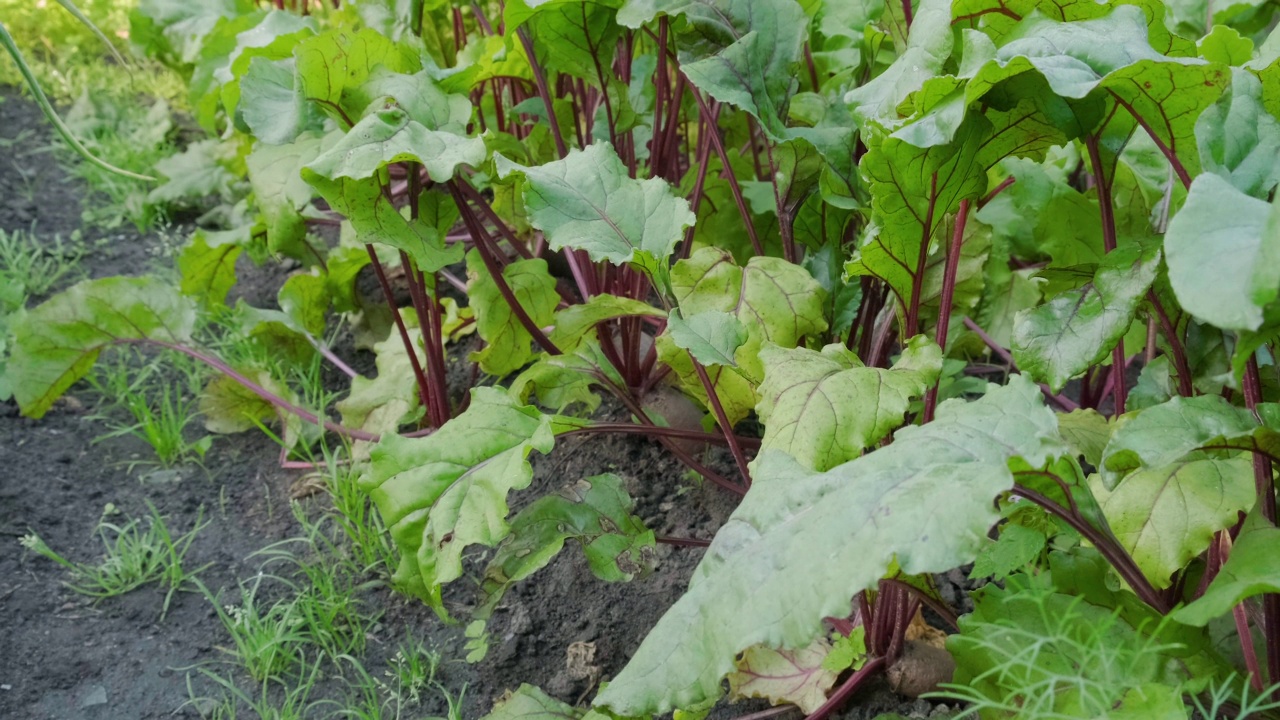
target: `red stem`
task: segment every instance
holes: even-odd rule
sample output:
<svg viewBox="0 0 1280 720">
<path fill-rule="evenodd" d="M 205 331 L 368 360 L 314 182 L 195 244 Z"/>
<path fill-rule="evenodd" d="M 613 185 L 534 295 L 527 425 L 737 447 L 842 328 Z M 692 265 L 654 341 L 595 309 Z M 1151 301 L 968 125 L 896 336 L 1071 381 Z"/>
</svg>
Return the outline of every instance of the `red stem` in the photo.
<svg viewBox="0 0 1280 720">
<path fill-rule="evenodd" d="M 851 695 L 870 677 L 881 670 L 885 664 L 885 657 L 876 657 L 868 660 L 863 667 L 850 676 L 830 698 L 812 713 L 806 716 L 805 720 L 823 720 L 842 707 Z"/>
<path fill-rule="evenodd" d="M 420 401 L 424 408 L 430 406 L 427 378 L 424 373 L 413 343 L 407 332 L 407 328 L 400 313 L 384 269 L 372 245 L 367 242 L 365 246 L 377 278 L 406 351 L 410 359 L 416 382 Z"/>
<path fill-rule="evenodd" d="M 306 421 L 351 439 L 375 442 L 379 441 L 379 436 L 359 429 L 347 428 L 327 420 L 323 420 L 316 415 L 274 394 L 233 369 L 223 361 L 194 349 L 174 343 L 147 339 L 121 339 L 114 341 L 121 344 L 144 345 L 148 344 L 179 352 L 210 366 L 226 375 L 272 405 L 293 414 Z"/>
<path fill-rule="evenodd" d="M 568 152 L 561 133 L 559 123 L 555 113 L 545 71 L 537 61 L 532 41 L 525 27 L 520 27 L 516 32 L 525 50 L 535 81 L 539 94 L 544 103 L 547 113 L 549 128 L 560 157 L 565 157 Z"/>
<path fill-rule="evenodd" d="M 1105 252 L 1110 253 L 1117 248 L 1117 239 L 1111 181 L 1102 168 L 1101 153 L 1098 135 L 1094 135 L 1086 140 L 1098 195 L 1104 246 Z M 1114 394 L 1114 416 L 1124 415 L 1126 409 L 1127 393 L 1125 371 L 1126 365 L 1123 338 L 1112 348 L 1112 390 Z"/>
<path fill-rule="evenodd" d="M 1271 683 L 1280 682 L 1280 594 L 1268 593 L 1263 596 L 1263 622 L 1268 672 Z M 1258 503 L 1265 519 L 1274 527 L 1277 522 L 1277 511 L 1271 460 L 1256 452 L 1253 456 L 1253 465 Z M 1262 400 L 1260 373 L 1255 355 L 1247 360 L 1243 389 L 1246 405 L 1256 415 L 1256 407 Z"/>
<path fill-rule="evenodd" d="M 491 244 L 491 240 L 477 219 L 455 181 L 450 181 L 448 185 L 464 221 L 472 235 L 476 248 L 499 291 L 521 324 L 541 347 L 552 355 L 559 355 L 563 353 L 533 321 L 515 296 L 504 276 Z"/>
<path fill-rule="evenodd" d="M 1127 552 L 1107 534 L 1094 527 L 1076 512 L 1067 510 L 1043 494 L 1021 485 L 1016 485 L 1011 492 L 1038 505 L 1050 513 L 1062 519 L 1093 544 L 1141 599 L 1163 615 L 1169 611 L 1169 605 L 1150 583 Z"/>
<path fill-rule="evenodd" d="M 926 215 L 923 225 L 918 256 L 906 318 L 904 334 L 906 338 L 914 337 L 919 331 L 919 310 L 929 248 L 937 199 L 937 174 L 935 171 L 930 178 L 930 190 Z M 909 5 L 909 0 L 903 0 L 905 4 Z"/>
<path fill-rule="evenodd" d="M 737 440 L 717 392 L 702 364 L 694 357 L 692 353 L 688 352 L 688 356 L 709 399 L 710 403 L 743 479 L 744 485 L 749 489 L 751 485 L 751 477 L 747 460 Z"/>
<path fill-rule="evenodd" d="M 970 203 L 968 198 L 960 201 L 951 243 L 947 253 L 940 302 L 939 317 L 936 335 L 937 342 L 945 357 L 948 333 L 960 256 Z M 938 389 L 941 377 L 927 392 L 924 403 L 924 423 L 932 420 L 936 409 Z"/>
<path fill-rule="evenodd" d="M 735 174 L 731 166 L 720 135 L 718 125 L 713 121 L 714 116 L 702 95 L 694 88 L 692 93 L 699 106 L 702 116 L 707 122 L 707 127 L 711 141 L 721 160 L 724 172 L 740 214 L 744 222 L 753 250 L 757 256 L 764 256 L 764 251 L 745 201 L 742 191 Z"/>
</svg>

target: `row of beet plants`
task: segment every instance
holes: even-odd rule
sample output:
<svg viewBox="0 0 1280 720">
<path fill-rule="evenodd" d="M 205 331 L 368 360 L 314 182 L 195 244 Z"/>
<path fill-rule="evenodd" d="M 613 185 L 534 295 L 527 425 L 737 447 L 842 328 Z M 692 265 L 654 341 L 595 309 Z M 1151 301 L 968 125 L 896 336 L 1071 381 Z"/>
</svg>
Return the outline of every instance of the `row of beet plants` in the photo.
<svg viewBox="0 0 1280 720">
<path fill-rule="evenodd" d="M 1003 718 L 1034 702 L 1047 718 L 1084 713 L 1092 685 L 1047 680 L 1100 672 L 1049 646 L 1024 677 L 1000 672 L 1068 615 L 1109 627 L 1104 643 L 1143 648 L 1142 661 L 1111 669 L 1110 717 L 1188 718 L 1185 699 L 1215 688 L 1261 690 L 1280 680 L 1280 550 L 1273 463 L 1280 461 L 1280 385 L 1271 345 L 1280 327 L 1280 119 L 1280 44 L 1270 3 L 1022 0 L 752 0 L 542 0 L 338 3 L 142 0 L 132 40 L 189 76 L 193 113 L 252 192 L 221 230 L 199 230 L 179 259 L 180 287 L 151 276 L 97 279 L 76 286 L 17 319 L 8 375 L 24 414 L 39 418 L 112 344 L 140 344 L 184 352 L 221 370 L 201 402 L 212 427 L 237 432 L 281 414 L 292 442 L 314 442 L 318 427 L 351 440 L 368 491 L 402 551 L 395 583 L 448 618 L 441 588 L 464 575 L 464 553 L 493 547 L 468 633 L 472 661 L 485 656 L 485 622 L 507 588 L 540 569 L 572 539 L 601 579 L 630 582 L 652 568 L 660 539 L 638 519 L 620 476 L 582 478 L 510 515 L 507 498 L 532 482 L 530 459 L 572 433 L 643 433 L 740 503 L 706 550 L 688 589 L 595 699 L 591 717 L 698 716 L 724 695 L 764 697 L 824 718 L 868 678 L 894 667 L 909 649 L 922 605 L 950 624 L 956 683 Z M 307 408 L 266 365 L 220 357 L 194 341 L 202 318 L 225 308 L 239 255 L 290 257 L 306 266 L 282 286 L 278 309 L 238 308 L 242 329 L 274 358 L 323 353 L 351 377 L 349 393 L 332 408 Z M 334 312 L 356 323 L 377 353 L 377 377 L 358 376 L 322 340 Z M 1000 579 L 977 593 L 975 613 L 957 619 L 929 578 L 977 560 L 975 576 Z M 472 330 L 481 338 L 469 359 L 490 379 L 461 396 L 450 386 L 448 345 Z M 499 712 L 527 717 L 582 715 L 526 687 Z M 665 417 L 654 397 L 676 390 L 706 415 L 702 427 Z M 631 415 L 630 423 L 591 420 L 605 394 Z M 362 271 L 375 275 L 386 302 L 368 303 L 354 287 Z"/>
</svg>

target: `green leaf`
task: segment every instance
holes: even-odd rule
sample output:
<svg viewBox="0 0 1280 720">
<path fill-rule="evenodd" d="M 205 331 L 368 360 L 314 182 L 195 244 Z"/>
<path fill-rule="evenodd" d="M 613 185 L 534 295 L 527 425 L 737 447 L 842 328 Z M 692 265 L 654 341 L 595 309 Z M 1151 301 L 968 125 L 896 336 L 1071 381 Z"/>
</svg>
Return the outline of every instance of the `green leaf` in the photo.
<svg viewBox="0 0 1280 720">
<path fill-rule="evenodd" d="M 242 251 L 239 238 L 197 229 L 176 259 L 176 264 L 181 277 L 180 288 L 182 294 L 195 299 L 204 307 L 224 305 L 227 294 L 236 282 L 235 264 Z"/>
<path fill-rule="evenodd" d="M 299 42 L 315 33 L 315 19 L 278 10 L 268 12 L 256 11 L 219 22 L 204 40 L 199 61 L 194 68 L 189 84 L 194 114 L 201 127 L 211 134 L 216 134 L 219 105 L 224 107 L 229 116 L 234 114 L 239 98 L 239 77 L 247 71 L 251 59 L 256 56 L 277 59 L 288 57 Z"/>
<path fill-rule="evenodd" d="M 1253 41 L 1243 36 L 1235 29 L 1225 25 L 1215 25 L 1210 32 L 1197 42 L 1198 54 L 1208 61 L 1233 66 L 1240 66 L 1252 60 L 1254 47 Z"/>
<path fill-rule="evenodd" d="M 1218 175 L 1202 174 L 1193 181 L 1184 206 L 1170 221 L 1164 241 L 1169 280 L 1180 304 L 1198 319 L 1224 329 L 1257 330 L 1262 324 L 1264 307 L 1280 294 L 1280 214 L 1275 205 L 1249 196 Z"/>
<path fill-rule="evenodd" d="M 808 18 L 796 0 L 760 0 L 746 4 L 732 0 L 628 0 L 618 13 L 617 22 L 633 29 L 651 21 L 660 13 L 680 19 L 671 25 L 677 31 L 676 40 L 681 70 L 692 84 L 716 100 L 742 109 L 755 117 L 766 134 L 775 141 L 785 140 L 788 102 L 797 85 L 797 74 L 794 67 L 802 58 L 803 44 L 808 35 Z"/>
<path fill-rule="evenodd" d="M 419 407 L 419 394 L 411 360 L 399 333 L 393 330 L 387 338 L 373 346 L 377 373 L 373 380 L 362 376 L 352 379 L 348 396 L 335 405 L 345 427 L 358 428 L 381 435 L 398 431 L 405 419 Z M 407 322 L 410 339 L 416 352 L 421 340 L 421 330 Z M 419 366 L 426 367 L 426 358 L 418 352 Z"/>
<path fill-rule="evenodd" d="M 1106 486 L 1112 489 L 1127 473 L 1140 468 L 1158 468 L 1170 465 L 1203 446 L 1226 440 L 1246 438 L 1259 431 L 1258 423 L 1248 410 L 1233 406 L 1220 396 L 1205 395 L 1190 398 L 1176 397 L 1166 403 L 1145 409 L 1116 428 L 1102 456 L 1099 468 Z"/>
<path fill-rule="evenodd" d="M 1097 467 L 1101 462 L 1101 458 L 1111 435 L 1111 421 L 1093 409 L 1084 408 L 1058 415 L 1059 429 L 1064 440 L 1076 454 L 1083 457 L 1090 465 Z"/>
<path fill-rule="evenodd" d="M 198 407 L 206 428 L 210 433 L 231 434 L 252 430 L 259 427 L 258 423 L 265 423 L 276 418 L 278 414 L 275 406 L 227 375 L 219 374 L 210 380 L 200 395 Z M 289 388 L 275 381 L 267 370 L 249 370 L 242 373 L 255 383 L 280 397 L 296 403 L 296 399 Z"/>
<path fill-rule="evenodd" d="M 736 365 L 734 357 L 737 350 L 747 341 L 748 333 L 745 325 L 734 316 L 720 310 L 711 310 L 698 313 L 684 319 L 678 310 L 673 310 L 667 322 L 667 330 L 674 345 L 690 352 L 698 363 L 706 366 L 719 365 Z"/>
<path fill-rule="evenodd" d="M 521 685 L 517 690 L 497 702 L 490 713 L 484 716 L 481 720 L 579 720 L 582 713 L 570 706 L 545 694 L 541 689 L 527 683 Z"/>
<path fill-rule="evenodd" d="M 293 142 L 302 132 L 319 131 L 322 117 L 303 94 L 293 58 L 271 60 L 261 57 L 254 57 L 240 82 L 241 97 L 238 108 L 240 118 L 258 140 L 269 145 L 281 145 Z"/>
<path fill-rule="evenodd" d="M 820 352 L 799 348 L 789 350 L 767 345 L 760 353 L 766 371 L 756 411 L 765 427 L 761 450 L 776 449 L 785 451 L 804 467 L 823 472 L 853 459 L 901 425 L 912 400 L 921 397 L 937 380 L 942 367 L 942 354 L 937 345 L 924 336 L 913 337 L 892 369 L 864 367 L 855 355 L 840 344 L 828 345 Z"/>
<path fill-rule="evenodd" d="M 744 267 L 738 266 L 727 252 L 714 248 L 703 248 L 675 264 L 671 271 L 672 288 L 682 315 L 689 316 L 714 311 L 732 314 L 747 330 L 747 340 L 734 353 L 735 367 L 715 366 L 706 369 L 731 424 L 735 424 L 747 416 L 758 402 L 756 387 L 765 375 L 760 353 L 766 341 L 785 348 L 796 347 L 805 336 L 815 336 L 828 328 L 824 315 L 825 293 L 818 282 L 803 268 L 778 258 L 753 256 Z M 710 401 L 686 353 L 677 347 L 667 332 L 656 339 L 659 359 L 672 367 L 686 392 L 705 404 Z"/>
<path fill-rule="evenodd" d="M 642 301 L 606 294 L 594 295 L 585 302 L 571 305 L 555 313 L 555 326 L 549 335 L 549 339 L 564 352 L 571 352 L 590 336 L 596 325 L 607 320 L 625 317 L 665 317 L 665 313 Z"/>
<path fill-rule="evenodd" d="M 1216 618 L 1226 615 L 1243 600 L 1265 593 L 1280 593 L 1280 529 L 1258 521 L 1256 516 L 1252 516 L 1237 539 L 1226 562 L 1200 598 L 1172 613 L 1173 620 L 1190 625 L 1204 626 Z"/>
<path fill-rule="evenodd" d="M 996 516 L 991 499 L 1014 484 L 1007 462 L 1016 455 L 1037 466 L 1065 449 L 1056 438 L 1056 421 L 1034 384 L 1019 376 L 971 404 L 956 399 L 942 403 L 932 424 L 899 430 L 894 443 L 822 474 L 805 470 L 780 451 L 763 452 L 754 463 L 754 486 L 719 532 L 691 579 L 689 591 L 667 612 L 614 681 L 597 696 L 596 703 L 624 715 L 686 707 L 720 696 L 722 677 L 732 669 L 736 655 L 750 646 L 801 647 L 814 640 L 823 617 L 849 615 L 851 597 L 880 580 L 894 559 L 906 574 L 934 572 L 971 561 Z"/>
<path fill-rule="evenodd" d="M 480 166 L 487 156 L 483 138 L 468 138 L 456 132 L 433 129 L 421 123 L 402 108 L 393 106 L 373 113 L 361 120 L 338 142 L 306 166 L 306 174 L 337 180 L 344 178 L 358 180 L 371 177 L 382 168 L 391 163 L 411 161 L 422 163 L 433 181 L 442 183 L 452 178 L 458 165 Z"/>
<path fill-rule="evenodd" d="M 24 415 L 34 418 L 42 417 L 58 398 L 91 369 L 102 349 L 112 344 L 133 340 L 150 340 L 172 343 L 188 342 L 195 326 L 196 304 L 176 289 L 152 277 L 113 277 L 81 282 L 13 320 L 10 326 L 14 345 L 5 371 L 14 395 Z"/>
<path fill-rule="evenodd" d="M 600 89 L 601 81 L 609 78 L 614 52 L 624 29 L 615 21 L 616 7 L 622 3 L 616 0 L 602 2 L 578 0 L 559 0 L 528 3 L 520 0 L 505 4 L 504 15 L 508 35 L 513 34 L 517 27 L 527 22 L 529 35 L 533 41 L 537 57 L 547 69 L 576 76 Z"/>
<path fill-rule="evenodd" d="M 1129 244 L 1105 255 L 1091 282 L 1078 289 L 1063 293 L 1035 309 L 1019 312 L 1015 318 L 1012 353 L 1018 367 L 1039 381 L 1047 383 L 1054 392 L 1060 392 L 1070 379 L 1106 358 L 1132 325 L 1136 309 L 1154 281 L 1159 266 L 1160 254 L 1156 247 Z"/>
<path fill-rule="evenodd" d="M 593 331 L 579 343 L 574 350 L 558 355 L 545 354 L 513 380 L 510 389 L 511 396 L 525 403 L 534 393 L 542 405 L 563 414 L 566 408 L 579 403 L 583 405 L 585 414 L 590 414 L 600 405 L 600 399 L 593 389 L 594 384 L 607 380 L 620 387 L 626 383 L 606 358 Z"/>
<path fill-rule="evenodd" d="M 254 4 L 245 0 L 209 0 L 205 2 L 193 3 L 186 0 L 139 0 L 137 7 L 130 17 L 136 39 L 140 25 L 151 31 L 140 33 L 150 41 L 147 50 L 181 64 L 192 64 L 199 58 L 204 40 L 221 19 L 234 17 L 252 10 Z"/>
<path fill-rule="evenodd" d="M 613 474 L 604 474 L 577 481 L 552 494 L 540 498 L 512 517 L 509 537 L 496 551 L 486 570 L 481 586 L 484 599 L 473 618 L 487 619 L 510 587 L 546 566 L 563 548 L 567 540 L 576 540 L 583 550 L 590 568 L 596 577 L 609 582 L 626 582 L 652 571 L 656 564 L 654 533 L 633 512 L 634 502 L 627 493 L 623 479 Z"/>
<path fill-rule="evenodd" d="M 1014 572 L 1022 569 L 1037 559 L 1046 547 L 1047 539 L 1043 532 L 1014 523 L 1003 525 L 996 541 L 983 548 L 976 558 L 969 578 L 982 578 L 991 577 L 998 580 L 1007 577 Z"/>
<path fill-rule="evenodd" d="M 320 107 L 348 127 L 362 115 L 373 99 L 363 86 L 375 69 L 381 66 L 392 72 L 413 73 L 421 69 L 421 60 L 409 46 L 399 44 L 373 29 L 365 27 L 356 32 L 335 30 L 302 40 L 294 50 L 298 80 L 307 99 L 317 101 Z"/>
<path fill-rule="evenodd" d="M 1261 104 L 1262 85 L 1254 74 L 1239 68 L 1232 70 L 1231 85 L 1216 103 L 1200 114 L 1195 125 L 1195 136 L 1204 170 L 1221 176 L 1242 192 L 1256 198 L 1265 198 L 1280 180 L 1280 169 L 1274 159 L 1280 154 L 1280 122 Z"/>
<path fill-rule="evenodd" d="M 915 6 L 906 48 L 889 68 L 872 80 L 848 92 L 843 100 L 851 106 L 854 116 L 891 129 L 901 124 L 906 119 L 899 116 L 898 108 L 911 94 L 920 90 L 926 80 L 940 75 L 953 50 L 954 38 L 951 27 L 951 3 L 941 0 L 923 0 Z"/>
<path fill-rule="evenodd" d="M 901 301 L 905 312 L 921 270 L 921 247 L 930 245 L 950 215 L 956 211 L 962 199 L 976 199 L 986 188 L 987 180 L 984 170 L 975 160 L 990 125 L 985 120 L 975 116 L 962 125 L 953 143 L 921 149 L 896 138 L 868 138 L 868 150 L 860 164 L 872 196 L 872 216 L 880 231 L 845 268 L 848 275 L 874 275 L 886 281 Z"/>
<path fill-rule="evenodd" d="M 1247 457 L 1185 459 L 1161 467 L 1141 469 L 1125 477 L 1107 497 L 1099 499 L 1112 532 L 1157 589 L 1168 587 L 1173 574 L 1208 548 L 1215 532 L 1235 525 L 1240 512 L 1248 510 L 1256 499 L 1251 463 Z"/>
<path fill-rule="evenodd" d="M 518 405 L 497 388 L 475 387 L 469 409 L 425 438 L 406 438 L 396 434 L 386 435 L 373 450 L 370 468 L 360 479 L 361 488 L 370 494 L 402 555 L 394 580 L 400 587 L 424 600 L 443 616 L 440 586 L 462 575 L 461 553 L 470 545 L 494 546 L 508 535 L 506 494 L 528 486 L 533 474 L 527 456 L 534 450 L 546 454 L 555 442 L 548 418 L 532 407 Z"/>
<path fill-rule="evenodd" d="M 532 337 L 499 290 L 498 286 L 481 260 L 477 250 L 472 250 L 467 257 L 469 282 L 468 293 L 475 316 L 478 332 L 487 344 L 485 348 L 471 354 L 471 360 L 478 363 L 484 372 L 501 377 L 522 368 L 535 354 L 531 347 Z M 539 259 L 521 259 L 507 265 L 502 274 L 518 302 L 535 324 L 541 328 L 553 322 L 555 309 L 560 298 L 555 289 L 555 281 L 548 272 L 546 261 Z"/>
<path fill-rule="evenodd" d="M 230 201 L 235 194 L 239 179 L 229 168 L 236 160 L 236 148 L 234 144 L 221 142 L 216 139 L 207 139 L 190 144 L 185 151 L 165 158 L 156 163 L 155 170 L 167 179 L 164 183 L 154 188 L 147 196 L 148 203 L 189 205 L 208 196 L 215 196 L 223 201 Z"/>
<path fill-rule="evenodd" d="M 303 167 L 303 176 L 329 204 L 332 209 L 346 216 L 355 230 L 358 240 L 363 243 L 380 243 L 405 251 L 423 273 L 432 273 L 463 259 L 462 244 L 446 244 L 445 236 L 448 226 L 441 227 L 435 219 L 453 221 L 443 212 L 430 216 L 422 216 L 416 221 L 407 220 L 383 192 L 379 183 L 371 179 L 361 180 L 342 179 L 337 181 L 330 180 Z M 428 191 L 423 197 L 436 196 L 435 191 Z"/>
<path fill-rule="evenodd" d="M 520 166 L 497 154 L 495 158 L 500 178 L 516 173 L 524 175 L 523 200 L 533 226 L 543 231 L 552 249 L 572 248 L 586 250 L 593 261 L 607 261 L 613 264 L 634 263 L 652 276 L 663 266 L 695 218 L 686 201 L 674 195 L 671 186 L 659 177 L 639 180 L 629 177 L 625 166 L 609 144 L 596 143 L 583 150 L 573 150 L 563 159 L 535 167 Z"/>
<path fill-rule="evenodd" d="M 305 249 L 307 227 L 302 212 L 311 202 L 314 191 L 300 174 L 302 167 L 315 159 L 326 145 L 332 145 L 336 135 L 321 136 L 307 133 L 288 144 L 272 145 L 258 143 L 250 154 L 245 158 L 250 184 L 266 226 L 268 245 L 271 250 L 304 261 L 315 259 Z"/>
</svg>

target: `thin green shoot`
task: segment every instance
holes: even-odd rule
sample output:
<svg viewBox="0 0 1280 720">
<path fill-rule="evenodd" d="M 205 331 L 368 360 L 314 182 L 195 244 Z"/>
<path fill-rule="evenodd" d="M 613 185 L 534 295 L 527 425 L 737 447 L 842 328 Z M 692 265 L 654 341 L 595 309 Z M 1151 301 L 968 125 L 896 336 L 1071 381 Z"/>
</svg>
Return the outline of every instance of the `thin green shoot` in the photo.
<svg viewBox="0 0 1280 720">
<path fill-rule="evenodd" d="M 311 697 L 320 679 L 324 659 L 322 654 L 309 664 L 305 657 L 300 659 L 297 677 L 287 681 L 281 678 L 269 678 L 261 681 L 256 695 L 252 695 L 242 689 L 230 678 L 205 668 L 198 668 L 199 672 L 222 688 L 224 693 L 217 699 L 196 696 L 191 683 L 191 675 L 187 676 L 188 701 L 185 705 L 205 706 L 201 711 L 206 720 L 234 720 L 239 717 L 240 707 L 244 706 L 249 712 L 244 716 L 265 720 L 300 720 L 317 717 L 318 709 L 333 701 L 312 701 Z"/>
<path fill-rule="evenodd" d="M 122 436 L 136 437 L 147 443 L 155 453 L 155 460 L 133 460 L 128 463 L 129 467 L 154 462 L 167 468 L 189 463 L 201 464 L 212 443 L 212 435 L 204 435 L 194 440 L 189 439 L 188 428 L 198 419 L 197 398 L 207 373 L 198 363 L 175 357 L 170 364 L 178 373 L 178 383 L 167 382 L 159 376 L 159 357 L 151 357 L 139 368 L 132 359 L 141 356 L 125 354 L 112 363 L 99 363 L 87 380 L 104 400 L 106 405 L 89 418 L 102 421 L 108 429 L 106 433 L 94 439 L 95 443 Z"/>
<path fill-rule="evenodd" d="M 1252 694 L 1250 683 L 1234 675 L 1222 681 L 1212 683 L 1202 696 L 1193 696 L 1190 702 L 1203 719 L 1244 720 L 1257 717 L 1264 713 L 1280 710 L 1280 700 L 1272 699 L 1280 696 L 1280 683 L 1271 686 L 1256 694 Z"/>
<path fill-rule="evenodd" d="M 309 639 L 293 600 L 279 600 L 269 605 L 258 597 L 262 582 L 266 576 L 259 574 L 248 585 L 240 583 L 240 602 L 236 604 L 225 604 L 201 585 L 202 590 L 215 609 L 233 644 L 231 648 L 219 648 L 232 657 L 255 681 L 262 682 L 272 678 L 281 678 L 296 668 L 304 659 L 304 651 Z"/>
<path fill-rule="evenodd" d="M 189 571 L 182 564 L 197 534 L 210 523 L 203 518 L 202 507 L 191 530 L 175 539 L 158 510 L 148 501 L 150 516 L 145 529 L 138 519 L 131 520 L 121 525 L 100 521 L 97 530 L 104 547 L 103 559 L 95 565 L 71 561 L 55 551 L 33 531 L 21 538 L 20 543 L 27 549 L 59 564 L 70 572 L 72 578 L 64 584 L 77 593 L 100 600 L 121 595 L 150 583 L 155 583 L 167 590 L 161 616 L 166 616 L 174 593 L 191 583 L 208 565 Z M 109 506 L 104 516 L 114 512 L 114 506 Z"/>
<path fill-rule="evenodd" d="M 0 43 L 13 59 L 33 97 L 46 117 L 66 143 L 78 154 L 86 160 L 109 172 L 113 172 L 122 176 L 144 181 L 155 181 L 154 177 L 132 172 L 112 165 L 93 154 L 78 140 L 57 113 L 16 43 L 3 24 L 0 22 Z"/>
<path fill-rule="evenodd" d="M 65 243 L 60 235 L 54 235 L 51 241 L 44 242 L 32 231 L 17 230 L 10 232 L 0 229 L 0 283 L 11 288 L 18 288 L 24 305 L 27 297 L 45 295 L 64 279 L 73 278 L 82 272 L 78 264 L 84 251 L 73 244 Z"/>
</svg>

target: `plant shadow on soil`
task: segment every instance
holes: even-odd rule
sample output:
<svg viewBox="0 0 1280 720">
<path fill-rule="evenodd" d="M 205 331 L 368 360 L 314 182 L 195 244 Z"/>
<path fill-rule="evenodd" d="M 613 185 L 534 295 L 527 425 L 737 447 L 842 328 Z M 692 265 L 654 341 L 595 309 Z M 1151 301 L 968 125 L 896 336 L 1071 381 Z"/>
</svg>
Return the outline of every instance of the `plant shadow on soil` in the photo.
<svg viewBox="0 0 1280 720">
<path fill-rule="evenodd" d="M 302 472 L 280 469 L 276 444 L 258 432 L 216 438 L 202 468 L 185 468 L 177 480 L 128 465 L 151 451 L 142 441 L 127 437 L 92 443 L 105 430 L 86 418 L 87 396 L 73 394 L 39 421 L 22 418 L 12 400 L 0 405 L 0 717 L 36 720 L 136 720 L 200 715 L 188 692 L 189 681 L 198 696 L 219 697 L 222 692 L 194 668 L 202 667 L 233 676 L 253 696 L 255 684 L 227 662 L 230 642 L 211 603 L 198 592 L 178 592 L 162 621 L 164 594 L 152 585 L 96 604 L 66 588 L 64 568 L 24 550 L 17 540 L 31 530 L 71 560 L 94 563 L 103 551 L 94 527 L 109 502 L 131 517 L 146 517 L 146 501 L 153 502 L 175 536 L 189 531 L 201 510 L 211 522 L 194 540 L 184 567 L 210 566 L 198 576 L 214 594 L 235 602 L 238 583 L 255 577 L 264 562 L 252 553 L 303 532 L 289 510 L 290 487 Z M 363 592 L 369 610 L 381 612 L 361 661 L 372 677 L 380 677 L 402 641 L 412 638 L 444 654 L 439 679 L 454 694 L 465 688 L 462 718 L 482 717 L 501 694 L 528 682 L 569 703 L 586 705 L 597 682 L 617 673 L 664 611 L 682 594 L 703 549 L 658 546 L 659 567 L 651 576 L 628 584 L 610 584 L 593 577 L 581 552 L 571 545 L 548 566 L 510 591 L 489 623 L 490 649 L 482 663 L 464 663 L 462 625 L 445 625 L 423 604 L 380 587 Z M 637 436 L 593 436 L 563 438 L 549 457 L 533 456 L 535 475 L 531 488 L 511 496 L 512 510 L 576 480 L 604 472 L 621 474 L 636 502 L 636 511 L 657 533 L 709 539 L 733 509 L 733 499 L 709 484 L 690 484 L 681 465 L 657 445 Z M 38 108 L 11 92 L 0 93 L 0 140 L 23 137 L 0 163 L 0 230 L 31 230 L 45 238 L 80 230 L 85 185 L 66 176 L 45 150 L 50 136 Z M 157 257 L 158 236 L 125 229 L 104 233 L 84 227 L 86 277 L 140 273 Z M 941 710 L 924 701 L 902 701 L 881 683 L 863 691 L 839 718 L 861 720 L 889 711 L 925 718 Z M 275 265 L 258 268 L 245 264 L 235 294 L 258 306 L 270 305 L 286 274 Z M 445 590 L 446 606 L 463 621 L 476 600 L 487 551 L 467 558 L 468 575 Z M 350 683 L 328 665 L 311 699 L 341 699 Z M 408 717 L 444 715 L 444 700 L 428 694 Z M 464 383 L 470 374 L 466 356 L 473 341 L 454 346 L 449 362 L 468 371 L 450 373 Z M 711 718 L 729 718 L 767 706 L 758 701 L 715 710 Z M 728 455 L 714 450 L 710 464 L 727 474 L 734 472 Z M 327 500 L 321 495 L 309 500 L 314 515 Z M 625 420 L 625 413 L 605 408 L 608 419 Z M 568 662 L 571 644 L 582 659 L 586 662 Z M 330 716 L 337 708 L 329 706 L 313 716 Z M 368 353 L 355 366 L 372 367 Z"/>
</svg>

